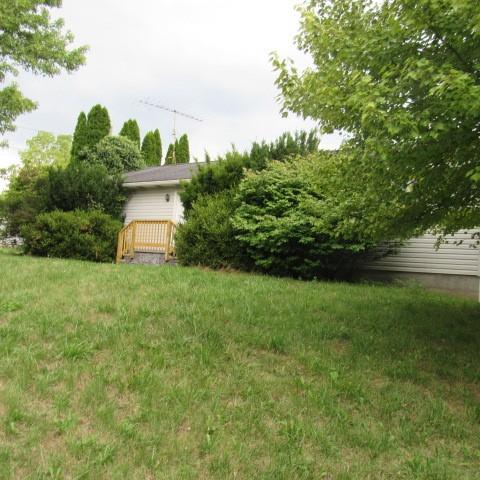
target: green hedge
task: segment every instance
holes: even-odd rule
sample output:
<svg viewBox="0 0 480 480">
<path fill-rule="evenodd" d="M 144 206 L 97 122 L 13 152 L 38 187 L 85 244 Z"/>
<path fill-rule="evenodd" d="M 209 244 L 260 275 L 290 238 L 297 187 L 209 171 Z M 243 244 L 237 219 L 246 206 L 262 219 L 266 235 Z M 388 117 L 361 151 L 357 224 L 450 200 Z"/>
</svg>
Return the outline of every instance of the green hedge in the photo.
<svg viewBox="0 0 480 480">
<path fill-rule="evenodd" d="M 110 262 L 115 258 L 117 237 L 119 231 L 122 227 L 122 223 L 106 214 L 98 211 L 85 211 L 77 210 L 72 212 L 56 211 L 40 214 L 32 224 L 24 227 L 21 233 L 24 240 L 24 249 L 26 253 L 42 256 L 88 260 L 98 262 Z"/>
</svg>

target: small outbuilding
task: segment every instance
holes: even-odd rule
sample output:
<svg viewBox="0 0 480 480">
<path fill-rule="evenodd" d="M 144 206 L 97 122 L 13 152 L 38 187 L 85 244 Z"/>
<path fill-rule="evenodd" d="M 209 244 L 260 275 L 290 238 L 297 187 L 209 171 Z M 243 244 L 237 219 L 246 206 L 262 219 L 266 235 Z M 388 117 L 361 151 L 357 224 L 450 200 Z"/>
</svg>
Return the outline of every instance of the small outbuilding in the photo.
<svg viewBox="0 0 480 480">
<path fill-rule="evenodd" d="M 183 206 L 179 194 L 181 181 L 189 181 L 198 170 L 198 163 L 190 163 L 188 164 L 179 164 L 154 167 L 127 173 L 125 177 L 124 186 L 130 194 L 124 210 L 125 218 L 125 225 L 134 220 L 168 220 L 177 223 L 183 219 Z"/>
<path fill-rule="evenodd" d="M 125 226 L 119 233 L 116 259 L 117 263 L 123 262 L 132 263 L 164 263 L 175 260 L 175 236 L 177 224 L 182 221 L 184 209 L 180 196 L 181 182 L 190 180 L 198 170 L 198 164 L 194 163 L 154 167 L 127 173 L 124 180 L 124 186 L 128 192 L 128 199 L 124 208 Z"/>
</svg>

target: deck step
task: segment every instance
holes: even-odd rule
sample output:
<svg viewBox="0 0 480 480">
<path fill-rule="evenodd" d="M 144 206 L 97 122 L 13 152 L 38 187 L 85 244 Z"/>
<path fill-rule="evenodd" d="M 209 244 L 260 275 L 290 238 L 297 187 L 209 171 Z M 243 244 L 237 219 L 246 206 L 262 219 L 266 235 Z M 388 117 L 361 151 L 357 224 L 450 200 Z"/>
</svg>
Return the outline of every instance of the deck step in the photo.
<svg viewBox="0 0 480 480">
<path fill-rule="evenodd" d="M 140 252 L 136 251 L 133 258 L 126 257 L 122 261 L 122 263 L 131 264 L 159 265 L 176 265 L 176 257 L 170 257 L 168 261 L 165 261 L 165 254 L 160 252 Z"/>
</svg>

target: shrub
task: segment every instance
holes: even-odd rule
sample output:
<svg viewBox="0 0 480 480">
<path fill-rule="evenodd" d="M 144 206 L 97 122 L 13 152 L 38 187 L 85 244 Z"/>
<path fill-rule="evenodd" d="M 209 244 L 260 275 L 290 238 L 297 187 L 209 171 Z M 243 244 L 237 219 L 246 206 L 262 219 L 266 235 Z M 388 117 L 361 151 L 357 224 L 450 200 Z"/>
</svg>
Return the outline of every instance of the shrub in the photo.
<svg viewBox="0 0 480 480">
<path fill-rule="evenodd" d="M 357 234 L 355 228 L 356 216 L 351 209 L 350 199 L 341 188 L 341 179 L 336 178 L 337 164 L 343 160 L 333 155 L 317 155 L 306 158 L 300 158 L 283 163 L 273 162 L 262 172 L 249 172 L 239 186 L 236 200 L 239 206 L 235 211 L 232 224 L 236 230 L 236 237 L 244 247 L 258 269 L 267 273 L 305 278 L 348 278 L 359 260 L 374 246 L 372 241 Z"/>
<path fill-rule="evenodd" d="M 237 186 L 243 177 L 247 158 L 246 154 L 241 154 L 237 152 L 228 152 L 224 158 L 212 164 L 200 165 L 197 174 L 192 178 L 190 182 L 185 182 L 180 196 L 185 209 L 185 213 L 187 217 L 191 208 L 196 201 L 203 196 L 210 195 L 225 191 Z"/>
<path fill-rule="evenodd" d="M 234 211 L 233 195 L 229 192 L 223 192 L 216 195 L 202 197 L 195 202 L 185 223 L 179 225 L 176 236 L 176 248 L 178 261 L 184 265 L 203 265 L 215 269 L 228 267 L 239 268 L 248 268 L 248 262 L 242 252 L 242 246 L 235 238 L 235 234 L 230 220 Z"/>
<path fill-rule="evenodd" d="M 49 173 L 49 189 L 47 201 L 47 210 L 51 211 L 56 210 L 71 211 L 79 209 L 84 210 L 100 210 L 116 218 L 121 218 L 125 197 L 121 175 L 110 175 L 105 166 L 97 164 L 92 165 L 73 163 L 63 169 L 50 168 Z"/>
<path fill-rule="evenodd" d="M 235 188 L 240 182 L 244 176 L 245 169 L 259 171 L 266 167 L 268 160 L 276 160 L 283 161 L 296 156 L 318 152 L 319 139 L 314 131 L 309 132 L 301 131 L 293 135 L 285 133 L 272 143 L 253 143 L 250 152 L 240 153 L 234 150 L 226 154 L 223 158 L 219 157 L 216 162 L 200 166 L 198 173 L 190 182 L 184 184 L 181 198 L 187 215 L 194 202 L 201 196 L 208 195 Z"/>
<path fill-rule="evenodd" d="M 115 250 L 118 232 L 122 227 L 122 223 L 101 212 L 95 211 L 87 212 L 78 210 L 73 212 L 65 212 L 57 211 L 40 214 L 32 225 L 24 226 L 21 233 L 24 238 L 24 249 L 26 253 L 42 256 L 88 260 L 99 262 L 111 262 L 115 257 Z"/>
<path fill-rule="evenodd" d="M 4 223 L 4 234 L 10 236 L 18 236 L 23 225 L 30 224 L 40 212 L 45 211 L 48 197 L 48 176 L 47 169 L 43 166 L 23 166 L 19 171 L 12 176 L 10 182 L 8 189 L 0 195 L 0 224 Z"/>
<path fill-rule="evenodd" d="M 80 161 L 92 164 L 99 164 L 105 166 L 109 173 L 114 174 L 118 174 L 143 168 L 145 165 L 142 155 L 137 145 L 128 138 L 120 136 L 109 136 L 103 138 L 93 147 L 82 154 Z"/>
</svg>

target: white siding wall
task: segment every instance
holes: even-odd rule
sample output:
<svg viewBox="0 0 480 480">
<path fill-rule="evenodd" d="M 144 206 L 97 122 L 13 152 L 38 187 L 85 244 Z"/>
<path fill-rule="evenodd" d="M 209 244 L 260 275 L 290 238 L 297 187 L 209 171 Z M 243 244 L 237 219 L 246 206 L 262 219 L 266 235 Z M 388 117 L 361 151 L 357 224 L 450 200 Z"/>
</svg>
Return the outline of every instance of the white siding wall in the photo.
<svg viewBox="0 0 480 480">
<path fill-rule="evenodd" d="M 413 272 L 418 273 L 463 275 L 474 276 L 480 276 L 480 246 L 472 249 L 471 230 L 467 233 L 463 232 L 447 237 L 449 243 L 442 244 L 437 251 L 434 245 L 437 237 L 430 235 L 425 235 L 410 240 L 400 247 L 396 254 L 389 255 L 368 265 L 367 269 L 397 272 Z M 457 245 L 453 244 L 454 240 L 463 240 L 463 244 Z"/>
<path fill-rule="evenodd" d="M 157 187 L 148 188 L 140 188 L 130 191 L 129 198 L 124 208 L 125 220 L 125 224 L 129 223 L 133 220 L 170 220 L 177 221 L 183 213 L 183 208 L 180 204 L 181 210 L 179 213 L 178 201 L 180 201 L 176 187 Z M 169 202 L 165 201 L 167 192 L 170 196 Z"/>
<path fill-rule="evenodd" d="M 180 193 L 179 190 L 176 190 L 175 194 L 173 207 L 172 220 L 177 224 L 183 221 L 184 209 L 183 204 L 180 197 Z"/>
</svg>

